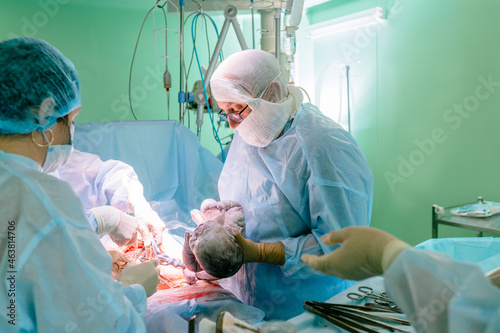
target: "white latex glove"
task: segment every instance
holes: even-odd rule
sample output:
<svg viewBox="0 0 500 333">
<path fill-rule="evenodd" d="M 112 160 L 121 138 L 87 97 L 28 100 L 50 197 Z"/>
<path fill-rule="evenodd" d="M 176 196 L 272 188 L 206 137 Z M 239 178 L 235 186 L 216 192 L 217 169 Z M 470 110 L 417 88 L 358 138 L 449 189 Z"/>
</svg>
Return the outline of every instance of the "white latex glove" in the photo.
<svg viewBox="0 0 500 333">
<path fill-rule="evenodd" d="M 123 265 L 133 260 L 131 257 L 125 254 L 121 253 L 117 251 L 112 250 L 107 253 L 111 256 L 112 260 L 112 266 L 111 275 L 115 280 L 121 271 L 122 264 Z"/>
<path fill-rule="evenodd" d="M 326 245 L 333 245 L 343 243 L 340 247 L 333 251 L 322 256 L 309 255 L 305 254 L 301 258 L 308 266 L 325 274 L 329 275 L 333 275 L 343 279 L 360 280 L 373 276 L 383 274 L 384 271 L 401 251 L 409 245 L 382 230 L 366 227 L 353 226 L 330 232 L 322 236 L 321 241 Z"/>
<path fill-rule="evenodd" d="M 500 287 L 500 267 L 498 267 L 486 273 L 486 277 L 490 280 L 491 283 L 499 287 Z"/>
<path fill-rule="evenodd" d="M 163 232 L 165 228 L 165 223 L 161 219 L 157 213 L 152 209 L 150 205 L 143 196 L 135 195 L 131 194 L 129 198 L 128 204 L 138 221 L 139 233 L 140 231 L 142 239 L 144 242 L 144 246 L 148 247 L 151 245 L 152 237 L 155 238 L 158 246 L 161 246 L 163 239 Z"/>
<path fill-rule="evenodd" d="M 139 230 L 139 231 L 144 242 L 144 246 L 149 247 L 151 244 L 153 236 L 155 238 L 158 246 L 161 246 L 163 239 L 163 232 L 165 228 L 165 225 L 156 212 L 153 211 L 145 216 L 138 216 L 136 214 Z"/>
<path fill-rule="evenodd" d="M 157 286 L 160 281 L 159 277 L 159 273 L 156 267 L 159 263 L 158 259 L 151 259 L 149 261 L 137 264 L 128 264 L 122 271 L 118 276 L 117 280 L 124 286 L 135 284 L 139 284 L 143 286 L 146 292 L 147 297 L 153 295 L 156 291 Z"/>
<path fill-rule="evenodd" d="M 137 219 L 111 206 L 101 206 L 90 209 L 90 212 L 94 214 L 97 224 L 97 233 L 100 234 L 108 233 L 111 239 L 120 246 L 123 246 L 136 243 L 138 227 Z"/>
</svg>

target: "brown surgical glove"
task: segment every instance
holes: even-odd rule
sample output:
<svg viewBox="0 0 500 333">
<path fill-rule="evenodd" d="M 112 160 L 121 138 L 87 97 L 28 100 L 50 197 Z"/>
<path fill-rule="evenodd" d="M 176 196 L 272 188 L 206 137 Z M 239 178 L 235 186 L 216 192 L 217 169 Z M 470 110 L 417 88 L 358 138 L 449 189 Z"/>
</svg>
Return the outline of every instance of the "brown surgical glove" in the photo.
<svg viewBox="0 0 500 333">
<path fill-rule="evenodd" d="M 283 265 L 285 261 L 285 249 L 283 243 L 279 242 L 271 243 L 257 243 L 243 237 L 236 231 L 236 238 L 243 251 L 244 257 L 244 262 L 247 263 L 253 262 L 260 263 L 264 263 L 276 265 Z"/>
</svg>

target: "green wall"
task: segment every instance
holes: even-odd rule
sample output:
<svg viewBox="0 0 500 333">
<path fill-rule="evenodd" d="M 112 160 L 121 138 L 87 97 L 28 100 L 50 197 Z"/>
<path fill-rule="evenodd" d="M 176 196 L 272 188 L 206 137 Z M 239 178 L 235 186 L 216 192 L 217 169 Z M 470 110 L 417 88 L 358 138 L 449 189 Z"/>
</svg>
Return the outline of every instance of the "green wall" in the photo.
<svg viewBox="0 0 500 333">
<path fill-rule="evenodd" d="M 387 24 L 371 28 L 339 33 L 313 41 L 314 62 L 306 65 L 317 72 L 319 64 L 331 62 L 351 62 L 353 99 L 352 132 L 364 151 L 375 176 L 374 205 L 371 225 L 388 231 L 415 245 L 431 236 L 431 204 L 447 206 L 475 201 L 479 194 L 487 200 L 500 201 L 499 181 L 500 103 L 500 44 L 497 39 L 500 32 L 500 2 L 493 0 L 459 0 L 437 1 L 425 0 L 361 1 L 331 1 L 313 8 L 306 13 L 311 25 L 377 6 L 383 7 L 387 14 Z M 475 236 L 475 232 L 449 227 L 440 227 L 440 237 Z M 299 38 L 298 47 L 308 42 Z"/>
<path fill-rule="evenodd" d="M 9 37 L 24 36 L 41 38 L 54 45 L 73 61 L 78 71 L 81 84 L 83 110 L 76 121 L 82 123 L 108 121 L 133 120 L 128 101 L 128 86 L 131 61 L 138 33 L 145 16 L 155 1 L 79 0 L 3 0 L 0 4 L 0 40 Z M 179 109 L 177 101 L 177 94 L 179 90 L 179 57 L 170 57 L 168 63 L 172 78 L 172 86 L 170 94 L 170 114 L 167 109 L 167 99 L 162 80 L 165 67 L 165 59 L 155 59 L 154 48 L 152 15 L 150 14 L 143 29 L 134 64 L 131 88 L 131 98 L 135 113 L 139 120 L 159 120 L 172 119 L 179 120 Z M 207 29 L 200 18 L 196 31 L 197 35 L 197 48 L 201 65 L 208 68 L 209 58 L 217 40 L 212 24 L 208 20 Z M 220 152 L 219 146 L 213 138 L 209 115 L 205 114 L 201 140 L 202 144 L 215 154 Z M 225 56 L 241 50 L 232 27 L 228 34 L 222 50 Z M 247 43 L 251 48 L 251 23 L 249 11 L 240 11 L 238 15 L 242 30 L 247 38 Z M 188 68 L 193 48 L 191 36 L 192 15 L 187 21 L 185 35 L 185 57 Z M 178 56 L 177 36 L 173 31 L 169 31 L 168 55 Z M 188 89 L 192 89 L 194 82 L 200 78 L 195 58 L 188 79 Z M 196 113 L 192 111 L 185 115 L 184 124 L 189 127 L 196 133 Z M 213 17 L 220 31 L 224 20 L 222 11 L 207 13 Z M 167 19 L 169 29 L 176 29 L 177 19 L 173 13 L 169 13 Z M 162 27 L 164 20 L 163 15 L 158 8 L 155 18 L 157 27 Z M 158 36 L 158 55 L 164 55 L 163 36 Z M 229 128 L 222 127 L 219 135 L 223 137 L 233 133 Z M 212 51 L 208 52 L 206 32 L 208 32 L 208 41 Z M 256 21 L 261 20 L 257 14 Z M 187 12 L 185 18 L 191 13 Z"/>
</svg>

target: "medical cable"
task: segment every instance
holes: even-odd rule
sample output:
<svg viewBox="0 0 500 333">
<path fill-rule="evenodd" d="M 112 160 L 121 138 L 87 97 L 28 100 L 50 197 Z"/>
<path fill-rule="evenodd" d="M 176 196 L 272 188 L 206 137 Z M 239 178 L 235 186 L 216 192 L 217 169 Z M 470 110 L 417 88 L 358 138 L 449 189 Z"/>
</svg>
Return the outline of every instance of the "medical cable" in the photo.
<svg viewBox="0 0 500 333">
<path fill-rule="evenodd" d="M 203 19 L 205 24 L 205 28 L 206 34 L 205 33 L 207 45 L 208 63 L 212 62 L 211 61 L 210 42 L 208 36 L 208 32 L 207 21 L 205 17 L 205 15 L 203 15 Z M 212 134 L 215 140 L 218 141 L 217 138 L 217 136 L 219 132 L 220 126 L 220 122 L 217 124 L 219 125 L 216 130 L 213 126 L 212 129 Z M 221 56 L 223 55 L 223 51 L 221 49 Z M 222 56 L 221 58 L 221 63 L 222 61 Z"/>
<path fill-rule="evenodd" d="M 194 1 L 200 9 L 200 11 L 192 13 L 187 17 L 183 24 L 186 25 L 189 18 L 193 15 L 201 14 L 203 18 L 205 26 L 205 34 L 207 42 L 208 62 L 211 62 L 210 42 L 208 34 L 208 30 L 206 16 L 211 17 L 203 12 L 201 6 L 198 2 Z M 191 72 L 192 63 L 194 59 L 194 53 L 195 49 L 193 47 L 193 51 L 191 57 L 188 69 L 184 68 L 186 83 L 188 80 L 188 78 Z M 197 33 L 198 29 L 197 28 L 199 15 L 195 18 L 197 19 L 193 19 L 192 24 L 195 23 L 194 30 L 194 41 L 193 45 L 197 44 L 196 43 L 197 37 Z M 219 126 L 216 130 L 212 125 L 212 133 L 215 140 L 218 141 L 217 136 L 220 126 L 220 121 Z M 191 130 L 190 115 L 188 112 L 188 129 L 189 127 Z M 217 28 L 215 24 L 212 19 L 212 22 L 217 33 Z M 221 49 L 221 61 L 223 57 L 223 52 Z"/>
<path fill-rule="evenodd" d="M 161 252 L 158 247 L 157 244 L 156 239 L 153 239 L 151 244 L 152 248 L 155 253 L 161 264 L 165 264 L 166 263 L 171 265 L 175 267 L 185 268 L 185 266 L 183 262 L 179 259 L 175 258 L 171 258 L 167 255 Z"/>
<path fill-rule="evenodd" d="M 140 38 L 145 22 L 149 15 L 154 9 L 161 1 L 161 0 L 156 1 L 156 5 L 151 8 L 146 15 L 142 23 L 138 36 L 135 46 L 131 63 L 129 74 L 129 84 L 128 88 L 129 100 L 130 108 L 133 116 L 135 120 L 139 120 L 138 119 L 134 112 L 131 97 L 131 83 L 133 67 L 134 62 L 138 45 L 140 40 Z"/>
<path fill-rule="evenodd" d="M 208 61 L 210 64 L 211 60 L 210 43 L 210 41 L 209 43 L 208 32 L 208 28 L 207 26 L 205 16 L 204 18 L 205 26 L 205 30 L 207 31 L 206 35 L 207 41 L 207 47 Z M 213 126 L 212 129 L 212 134 L 215 140 L 217 141 L 217 137 L 220 129 L 220 124 L 221 122 L 219 120 L 217 129 L 216 130 Z M 222 48 L 220 54 L 221 56 L 221 61 L 222 63 L 223 53 Z"/>
<path fill-rule="evenodd" d="M 310 104 L 311 102 L 311 100 L 309 95 L 305 89 L 299 86 L 295 86 L 304 92 L 307 97 L 309 101 Z"/>
<path fill-rule="evenodd" d="M 194 1 L 198 6 L 200 10 L 197 12 L 192 13 L 188 16 L 184 22 L 184 26 L 186 25 L 188 20 L 192 15 L 201 14 L 202 14 L 203 19 L 205 24 L 205 34 L 207 41 L 208 53 L 209 57 L 208 62 L 210 62 L 210 47 L 208 33 L 208 28 L 206 23 L 206 19 L 201 6 L 198 2 Z M 191 54 L 191 58 L 190 60 L 188 70 L 184 67 L 185 79 L 187 83 L 188 79 L 188 78 L 191 72 L 191 68 L 193 63 L 194 57 L 194 47 Z M 196 41 L 192 44 L 195 44 L 197 39 L 197 34 L 198 16 L 195 20 L 194 18 L 193 21 L 195 25 L 194 32 L 195 30 L 194 37 L 194 41 Z M 191 129 L 190 115 L 188 112 L 188 128 Z M 214 139 L 217 140 L 216 136 L 214 134 Z M 187 86 L 186 89 L 188 89 Z M 185 66 L 185 62 L 184 65 Z"/>
<path fill-rule="evenodd" d="M 192 65 L 194 58 L 194 47 L 191 53 L 191 58 L 190 60 L 188 69 L 186 70 L 184 60 L 183 62 L 185 77 L 186 83 L 188 80 L 188 78 L 190 74 Z M 184 26 L 184 28 L 189 18 L 193 15 L 197 14 L 199 12 L 194 12 L 187 16 L 187 17 L 183 23 Z M 188 128 L 191 129 L 190 113 L 188 113 L 188 119 L 187 124 L 188 122 Z M 193 2 L 196 2 L 200 9 L 200 12 L 202 12 L 202 9 L 200 4 L 195 1 Z M 196 40 L 196 36 L 195 34 L 195 38 Z"/>
<path fill-rule="evenodd" d="M 164 88 L 166 89 L 167 101 L 167 119 L 170 120 L 170 88 L 172 87 L 172 83 L 171 74 L 168 69 L 168 56 L 165 57 L 165 62 L 166 68 L 163 77 Z M 162 6 L 157 7 L 161 8 L 164 16 L 165 24 L 165 31 L 167 31 L 167 16 L 164 7 L 167 3 L 166 1 Z M 167 33 L 165 33 L 165 48 L 166 56 L 168 53 L 168 42 Z"/>
<path fill-rule="evenodd" d="M 201 79 L 207 108 L 212 127 L 215 131 L 215 125 L 213 120 L 212 113 L 210 106 L 208 102 L 208 94 L 207 94 L 205 82 L 201 68 L 194 38 L 194 20 L 202 13 L 198 13 L 193 19 L 191 27 L 191 33 L 193 41 L 193 46 L 200 74 Z M 221 155 L 223 163 L 225 162 L 225 153 L 220 139 L 216 131 L 216 135 L 221 151 Z M 219 38 L 219 34 L 215 23 L 211 17 L 207 15 L 211 20 L 213 24 L 217 34 L 217 38 Z M 222 57 L 220 53 L 219 55 L 222 63 Z M 202 14 L 205 15 L 207 14 Z"/>
</svg>

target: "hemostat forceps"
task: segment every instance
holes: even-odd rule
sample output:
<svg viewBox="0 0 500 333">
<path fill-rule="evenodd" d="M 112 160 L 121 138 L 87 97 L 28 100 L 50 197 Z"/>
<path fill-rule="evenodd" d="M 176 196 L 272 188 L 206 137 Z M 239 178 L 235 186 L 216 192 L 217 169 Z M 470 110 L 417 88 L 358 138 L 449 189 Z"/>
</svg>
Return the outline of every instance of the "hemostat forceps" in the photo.
<svg viewBox="0 0 500 333">
<path fill-rule="evenodd" d="M 390 308 L 396 307 L 396 305 L 385 293 L 377 294 L 379 295 L 375 294 L 373 288 L 366 286 L 360 286 L 358 289 L 362 294 L 352 292 L 347 294 L 347 298 L 354 300 L 362 300 L 366 298 L 370 298 L 374 299 L 377 304 L 392 307 Z"/>
<path fill-rule="evenodd" d="M 142 255 L 146 248 L 144 247 L 140 250 L 133 256 L 131 261 L 129 262 L 124 263 L 122 266 L 119 266 L 119 269 L 122 270 L 131 262 L 133 262 L 137 260 Z"/>
</svg>

